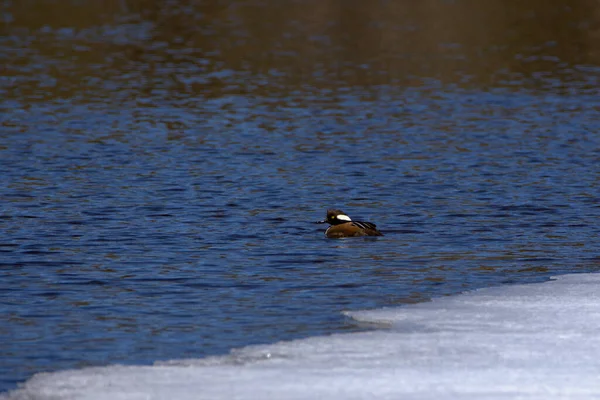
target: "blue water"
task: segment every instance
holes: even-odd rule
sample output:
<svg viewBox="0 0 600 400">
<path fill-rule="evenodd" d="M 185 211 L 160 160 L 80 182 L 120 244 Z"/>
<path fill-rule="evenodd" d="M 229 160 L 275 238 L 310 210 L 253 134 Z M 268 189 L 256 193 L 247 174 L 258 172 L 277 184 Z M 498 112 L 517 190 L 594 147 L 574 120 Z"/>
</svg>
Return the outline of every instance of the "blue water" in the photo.
<svg viewBox="0 0 600 400">
<path fill-rule="evenodd" d="M 160 40 L 158 21 L 112 19 L 112 25 L 70 28 L 44 27 L 23 29 L 15 9 L 7 26 L 12 34 L 0 42 L 1 53 L 13 57 L 0 88 L 0 199 L 0 391 L 11 389 L 37 372 L 115 363 L 142 364 L 162 360 L 221 354 L 234 347 L 365 328 L 345 319 L 340 312 L 418 302 L 475 288 L 509 283 L 540 281 L 557 274 L 599 270 L 600 254 L 598 249 L 600 126 L 598 118 L 597 69 L 584 63 L 558 62 L 547 72 L 510 73 L 499 67 L 491 86 L 465 63 L 451 66 L 455 79 L 431 70 L 427 54 L 409 56 L 414 68 L 397 78 L 397 73 L 373 62 L 362 52 L 340 64 L 323 51 L 311 72 L 293 70 L 303 55 L 269 50 L 275 65 L 268 70 L 259 62 L 268 56 L 249 52 L 247 66 L 226 56 L 240 45 L 235 36 L 255 37 L 247 33 L 228 33 L 217 54 L 186 50 L 175 34 L 171 48 Z M 353 218 L 376 223 L 385 237 L 332 240 L 324 238 L 325 226 L 313 224 L 331 207 L 340 208 Z M 458 53 L 470 61 L 472 47 L 461 46 L 441 58 L 450 62 Z M 222 20 L 198 29 L 220 28 Z M 331 46 L 320 37 L 320 46 Z"/>
</svg>

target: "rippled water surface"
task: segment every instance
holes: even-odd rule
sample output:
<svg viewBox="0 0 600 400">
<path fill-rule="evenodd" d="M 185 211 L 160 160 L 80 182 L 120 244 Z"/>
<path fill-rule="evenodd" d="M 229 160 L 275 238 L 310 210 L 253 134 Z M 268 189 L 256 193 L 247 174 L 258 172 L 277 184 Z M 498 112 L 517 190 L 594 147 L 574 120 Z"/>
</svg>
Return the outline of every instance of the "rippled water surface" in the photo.
<svg viewBox="0 0 600 400">
<path fill-rule="evenodd" d="M 235 2 L 213 6 L 126 2 L 108 5 L 38 2 L 34 7 L 9 2 L 5 10 L 0 53 L 8 61 L 0 82 L 0 290 L 0 391 L 10 389 L 37 372 L 113 363 L 135 364 L 224 353 L 234 347 L 364 328 L 344 319 L 340 311 L 405 304 L 485 286 L 542 280 L 556 274 L 599 270 L 598 244 L 600 136 L 596 27 L 599 6 L 595 2 L 527 1 L 508 10 L 500 0 L 480 3 L 433 1 L 425 2 L 375 2 L 345 7 L 333 2 Z M 326 240 L 323 225 L 314 225 L 330 207 L 341 208 L 354 218 L 375 222 L 385 237 Z"/>
</svg>

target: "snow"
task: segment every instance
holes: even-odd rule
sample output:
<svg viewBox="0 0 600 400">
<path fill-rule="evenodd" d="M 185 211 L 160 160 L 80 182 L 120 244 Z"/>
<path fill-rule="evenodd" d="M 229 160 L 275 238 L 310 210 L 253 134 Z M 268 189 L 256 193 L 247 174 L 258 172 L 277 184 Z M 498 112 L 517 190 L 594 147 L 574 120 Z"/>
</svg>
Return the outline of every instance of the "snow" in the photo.
<svg viewBox="0 0 600 400">
<path fill-rule="evenodd" d="M 405 307 L 347 313 L 351 318 L 371 324 L 378 329 L 368 332 L 333 335 L 238 349 L 225 356 L 186 360 L 175 360 L 150 366 L 108 366 L 35 375 L 20 388 L 0 397 L 4 399 L 129 399 L 429 399 L 600 399 L 600 274 L 563 275 L 546 283 L 495 287 Z"/>
</svg>

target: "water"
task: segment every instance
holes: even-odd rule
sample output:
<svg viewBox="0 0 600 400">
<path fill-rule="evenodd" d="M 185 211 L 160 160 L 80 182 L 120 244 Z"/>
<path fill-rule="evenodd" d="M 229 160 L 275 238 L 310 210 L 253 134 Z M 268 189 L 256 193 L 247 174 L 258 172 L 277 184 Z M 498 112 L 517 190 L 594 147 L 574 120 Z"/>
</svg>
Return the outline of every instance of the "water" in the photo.
<svg viewBox="0 0 600 400">
<path fill-rule="evenodd" d="M 600 341 L 596 331 L 600 321 L 598 287 L 600 283 L 600 273 L 562 275 L 543 283 L 496 286 L 414 305 L 348 313 L 350 317 L 379 328 L 371 331 L 329 335 L 235 349 L 229 355 L 158 362 L 152 366 L 130 366 L 114 365 L 37 374 L 18 389 L 0 397 L 4 400 L 80 399 L 111 400 L 152 398 L 157 399 L 309 399 L 316 398 L 339 399 L 515 399 L 595 399 L 600 391 L 598 384 Z"/>
<path fill-rule="evenodd" d="M 597 53 L 581 49 L 594 43 L 588 29 L 598 22 L 589 2 L 527 2 L 508 10 L 497 0 L 474 8 L 466 2 L 431 1 L 425 10 L 410 2 L 378 3 L 328 9 L 311 2 L 235 2 L 230 5 L 139 4 L 125 1 L 102 7 L 92 4 L 61 5 L 6 3 L 0 53 L 7 62 L 0 85 L 0 233 L 0 390 L 8 390 L 37 372 L 115 363 L 138 364 L 227 353 L 229 348 L 366 328 L 346 319 L 340 311 L 413 303 L 470 289 L 507 283 L 542 281 L 555 274 L 598 271 L 600 256 L 597 247 L 599 137 Z M 322 225 L 315 225 L 329 207 L 341 208 L 353 218 L 375 222 L 386 236 L 376 239 L 327 240 Z"/>
</svg>

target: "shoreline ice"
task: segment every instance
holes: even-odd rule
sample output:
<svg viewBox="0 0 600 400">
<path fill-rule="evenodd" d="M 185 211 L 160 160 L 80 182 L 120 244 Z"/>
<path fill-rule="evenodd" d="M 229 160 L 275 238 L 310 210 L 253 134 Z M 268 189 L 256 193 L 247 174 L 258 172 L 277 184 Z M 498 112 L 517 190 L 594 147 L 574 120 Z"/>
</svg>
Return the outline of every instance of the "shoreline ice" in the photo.
<svg viewBox="0 0 600 400">
<path fill-rule="evenodd" d="M 353 319 L 370 323 L 385 324 L 386 328 L 365 332 L 333 335 L 238 349 L 226 356 L 165 362 L 152 366 L 110 366 L 37 374 L 16 390 L 0 396 L 2 400 L 41 399 L 278 399 L 550 399 L 584 399 L 600 397 L 600 274 L 575 274 L 560 276 L 543 283 L 499 286 L 403 307 L 346 313 Z"/>
</svg>

